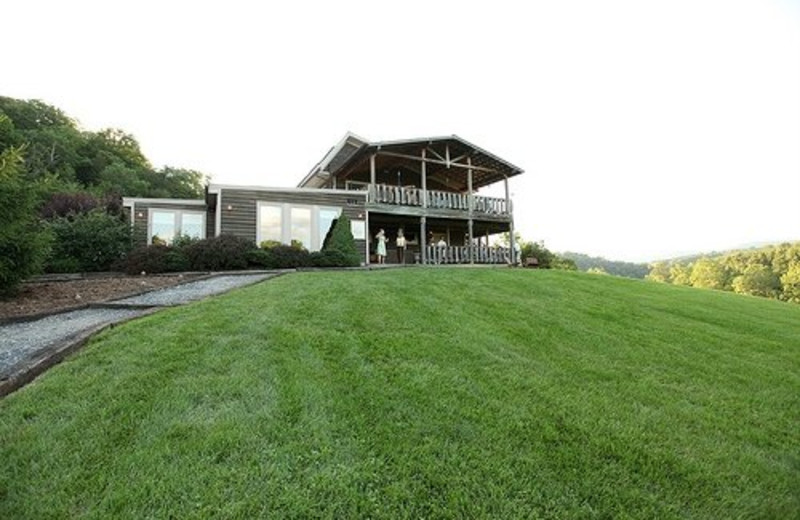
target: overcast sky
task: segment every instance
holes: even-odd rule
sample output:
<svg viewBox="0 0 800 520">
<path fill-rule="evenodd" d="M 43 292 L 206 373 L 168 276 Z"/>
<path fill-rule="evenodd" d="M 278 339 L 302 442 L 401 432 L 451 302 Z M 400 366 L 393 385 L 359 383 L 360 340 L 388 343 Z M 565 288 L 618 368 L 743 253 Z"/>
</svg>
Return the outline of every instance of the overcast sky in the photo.
<svg viewBox="0 0 800 520">
<path fill-rule="evenodd" d="M 45 101 L 62 109 L 89 131 L 114 126 L 133 134 L 155 166 L 169 165 L 203 170 L 217 183 L 293 187 L 348 130 L 373 141 L 456 134 L 527 170 L 511 182 L 517 227 L 525 240 L 544 240 L 549 249 L 577 251 L 613 259 L 643 261 L 758 242 L 800 239 L 800 2 L 794 0 L 505 2 L 369 1 L 304 2 L 50 1 L 9 1 L 2 8 L 0 95 Z"/>
</svg>

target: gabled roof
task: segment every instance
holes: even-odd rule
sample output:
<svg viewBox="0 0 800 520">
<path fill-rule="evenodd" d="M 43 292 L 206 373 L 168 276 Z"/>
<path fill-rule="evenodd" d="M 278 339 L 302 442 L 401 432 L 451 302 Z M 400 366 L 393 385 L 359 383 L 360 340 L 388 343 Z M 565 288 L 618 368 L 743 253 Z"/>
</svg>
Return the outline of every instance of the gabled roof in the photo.
<svg viewBox="0 0 800 520">
<path fill-rule="evenodd" d="M 421 151 L 425 149 L 427 162 L 440 166 L 437 173 L 441 177 L 446 177 L 449 184 L 466 190 L 466 166 L 468 160 L 473 169 L 473 188 L 477 189 L 524 172 L 522 169 L 475 145 L 456 135 L 449 136 L 374 142 L 370 142 L 351 133 L 347 133 L 306 176 L 298 186 L 310 188 L 322 187 L 330 177 L 357 165 L 374 153 L 412 162 L 421 160 Z"/>
</svg>

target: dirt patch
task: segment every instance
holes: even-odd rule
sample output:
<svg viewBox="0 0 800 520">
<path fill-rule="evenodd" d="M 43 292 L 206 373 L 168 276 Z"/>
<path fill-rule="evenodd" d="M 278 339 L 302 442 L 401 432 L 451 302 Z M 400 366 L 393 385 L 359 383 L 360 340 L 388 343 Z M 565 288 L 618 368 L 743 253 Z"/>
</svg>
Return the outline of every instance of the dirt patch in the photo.
<svg viewBox="0 0 800 520">
<path fill-rule="evenodd" d="M 25 316 L 80 307 L 90 303 L 104 302 L 147 291 L 179 284 L 191 279 L 197 279 L 196 275 L 125 276 L 121 275 L 54 281 L 37 281 L 24 283 L 15 297 L 0 300 L 0 319 Z"/>
</svg>

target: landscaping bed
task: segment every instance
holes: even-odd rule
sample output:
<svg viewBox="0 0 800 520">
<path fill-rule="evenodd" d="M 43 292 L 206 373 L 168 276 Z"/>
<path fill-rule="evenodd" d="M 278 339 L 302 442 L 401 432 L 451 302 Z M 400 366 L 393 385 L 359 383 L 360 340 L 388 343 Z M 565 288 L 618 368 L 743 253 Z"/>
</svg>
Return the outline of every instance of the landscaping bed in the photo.
<svg viewBox="0 0 800 520">
<path fill-rule="evenodd" d="M 112 273 L 100 275 L 81 276 L 45 277 L 22 284 L 16 296 L 0 300 L 0 319 L 21 317 L 78 308 L 88 304 L 113 300 L 147 291 L 175 285 L 197 278 L 200 274 L 179 274 L 134 276 Z"/>
</svg>

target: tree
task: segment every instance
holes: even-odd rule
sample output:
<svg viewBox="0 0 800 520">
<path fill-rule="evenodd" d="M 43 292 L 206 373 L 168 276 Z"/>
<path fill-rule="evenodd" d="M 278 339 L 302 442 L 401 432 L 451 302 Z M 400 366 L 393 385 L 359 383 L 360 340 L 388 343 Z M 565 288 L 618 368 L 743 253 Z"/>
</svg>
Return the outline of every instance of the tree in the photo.
<svg viewBox="0 0 800 520">
<path fill-rule="evenodd" d="M 729 286 L 729 271 L 718 261 L 711 258 L 704 257 L 696 261 L 693 266 L 690 280 L 693 287 L 705 288 L 721 290 L 726 290 Z"/>
<path fill-rule="evenodd" d="M 669 274 L 672 284 L 676 285 L 691 286 L 691 280 L 692 264 L 675 263 L 669 266 Z"/>
<path fill-rule="evenodd" d="M 779 278 L 772 271 L 769 267 L 759 264 L 746 266 L 744 273 L 735 277 L 732 282 L 732 288 L 736 293 L 775 298 L 780 293 L 781 283 Z"/>
<path fill-rule="evenodd" d="M 800 262 L 790 265 L 785 274 L 780 279 L 782 287 L 782 299 L 789 302 L 800 303 Z"/>
<path fill-rule="evenodd" d="M 662 283 L 670 283 L 671 279 L 670 268 L 670 263 L 663 261 L 658 261 L 651 264 L 649 274 L 645 275 L 645 279 Z"/>
<path fill-rule="evenodd" d="M 0 293 L 7 294 L 13 292 L 21 281 L 31 275 L 38 273 L 47 254 L 49 246 L 48 236 L 40 227 L 35 211 L 35 192 L 29 188 L 21 178 L 22 174 L 23 154 L 19 148 L 8 148 L 0 154 Z"/>
</svg>

